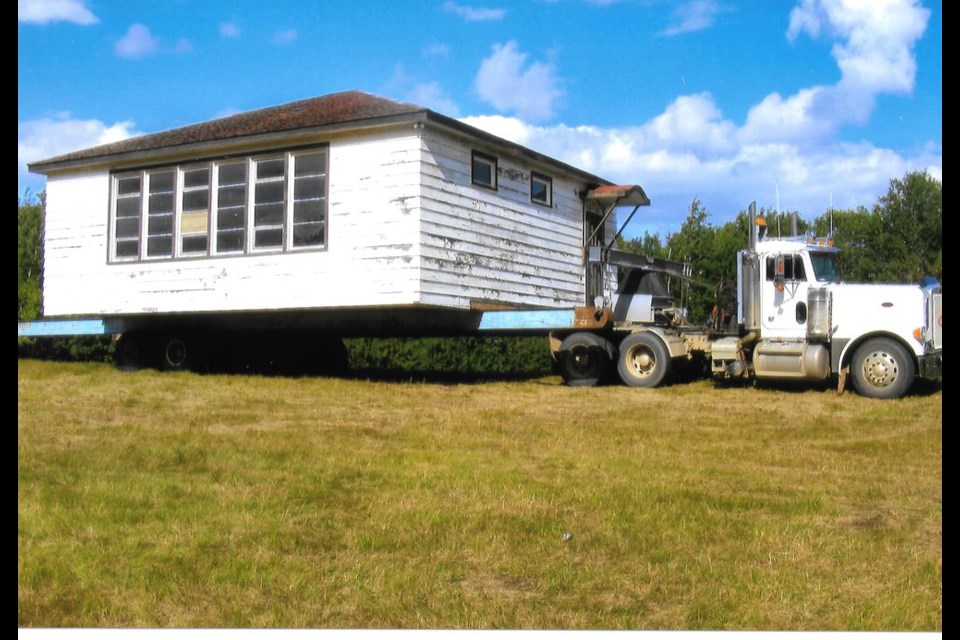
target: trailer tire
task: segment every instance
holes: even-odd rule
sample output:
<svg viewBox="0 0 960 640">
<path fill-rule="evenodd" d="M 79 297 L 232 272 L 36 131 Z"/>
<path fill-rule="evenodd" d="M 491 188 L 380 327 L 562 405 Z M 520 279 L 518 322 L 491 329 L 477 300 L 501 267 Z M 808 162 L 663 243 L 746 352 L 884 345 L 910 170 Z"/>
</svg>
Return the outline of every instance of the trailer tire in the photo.
<svg viewBox="0 0 960 640">
<path fill-rule="evenodd" d="M 617 367 L 621 380 L 627 385 L 633 387 L 656 387 L 663 383 L 670 371 L 672 361 L 668 349 L 664 343 L 656 334 L 645 331 L 628 335 L 620 344 Z"/>
<path fill-rule="evenodd" d="M 899 398 L 906 394 L 915 379 L 915 366 L 911 354 L 897 341 L 886 338 L 874 338 L 860 345 L 853 354 L 850 371 L 854 388 L 862 396 L 881 399 Z"/>
<path fill-rule="evenodd" d="M 578 387 L 591 387 L 600 384 L 605 378 L 612 362 L 613 345 L 610 341 L 598 335 L 587 332 L 579 332 L 567 336 L 562 342 L 557 355 L 558 367 L 566 385 Z"/>
<path fill-rule="evenodd" d="M 146 356 L 147 349 L 145 336 L 139 332 L 128 332 L 122 334 L 119 338 L 114 348 L 114 362 L 117 369 L 123 371 L 135 371 L 139 370 L 148 364 Z"/>
<path fill-rule="evenodd" d="M 191 345 L 192 340 L 179 335 L 172 335 L 164 338 L 159 342 L 160 350 L 159 355 L 160 369 L 166 371 L 182 371 L 189 370 L 193 363 L 193 349 Z"/>
</svg>

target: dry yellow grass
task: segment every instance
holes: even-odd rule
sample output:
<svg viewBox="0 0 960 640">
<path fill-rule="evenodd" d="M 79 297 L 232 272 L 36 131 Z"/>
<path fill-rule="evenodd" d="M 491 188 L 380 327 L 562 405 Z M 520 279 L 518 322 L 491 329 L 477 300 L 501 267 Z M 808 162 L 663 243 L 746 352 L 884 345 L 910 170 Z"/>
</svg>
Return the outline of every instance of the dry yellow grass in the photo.
<svg viewBox="0 0 960 640">
<path fill-rule="evenodd" d="M 304 627 L 691 629 L 863 629 L 938 630 L 942 628 L 942 398 L 939 390 L 884 403 L 826 390 L 716 389 L 707 381 L 649 390 L 623 388 L 570 389 L 554 378 L 515 382 L 442 383 L 117 372 L 105 365 L 20 361 L 18 365 L 18 626 Z"/>
</svg>

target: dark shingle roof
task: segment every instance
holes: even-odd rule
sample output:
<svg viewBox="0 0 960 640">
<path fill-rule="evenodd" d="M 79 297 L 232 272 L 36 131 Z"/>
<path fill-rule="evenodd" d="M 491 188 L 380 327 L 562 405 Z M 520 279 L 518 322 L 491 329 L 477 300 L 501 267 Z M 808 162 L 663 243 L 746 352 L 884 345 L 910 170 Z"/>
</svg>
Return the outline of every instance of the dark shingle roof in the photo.
<svg viewBox="0 0 960 640">
<path fill-rule="evenodd" d="M 358 91 L 348 91 L 242 113 L 218 119 L 77 151 L 29 164 L 30 169 L 41 172 L 53 166 L 126 154 L 265 134 L 380 119 L 407 116 L 428 111 L 424 107 L 390 100 Z"/>
<path fill-rule="evenodd" d="M 358 91 L 347 91 L 237 114 L 223 118 L 142 136 L 73 152 L 28 164 L 29 171 L 45 174 L 64 169 L 111 163 L 123 164 L 133 157 L 143 161 L 145 155 L 195 151 L 194 147 L 231 141 L 251 140 L 260 137 L 304 130 L 398 123 L 409 121 L 435 123 L 466 135 L 506 149 L 511 153 L 561 168 L 596 184 L 611 184 L 605 180 L 582 170 L 418 105 L 399 102 Z"/>
</svg>

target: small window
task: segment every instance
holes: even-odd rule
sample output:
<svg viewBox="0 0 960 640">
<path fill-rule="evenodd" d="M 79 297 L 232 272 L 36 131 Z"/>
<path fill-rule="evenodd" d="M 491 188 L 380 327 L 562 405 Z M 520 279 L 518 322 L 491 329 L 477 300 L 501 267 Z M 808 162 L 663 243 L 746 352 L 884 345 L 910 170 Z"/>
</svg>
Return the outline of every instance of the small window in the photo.
<svg viewBox="0 0 960 640">
<path fill-rule="evenodd" d="M 790 254 L 784 254 L 778 257 L 782 258 L 783 266 L 783 273 L 781 274 L 784 280 L 789 281 L 806 281 L 805 271 L 802 256 Z M 777 275 L 777 257 L 772 256 L 768 256 L 766 266 L 766 277 L 767 281 L 774 281 Z"/>
<path fill-rule="evenodd" d="M 552 206 L 552 178 L 544 175 L 533 172 L 531 173 L 530 190 L 530 197 L 532 202 L 542 204 L 546 206 Z"/>
<path fill-rule="evenodd" d="M 472 183 L 476 185 L 482 186 L 493 189 L 497 189 L 497 178 L 498 162 L 496 157 L 487 155 L 480 152 L 474 151 L 472 154 Z"/>
</svg>

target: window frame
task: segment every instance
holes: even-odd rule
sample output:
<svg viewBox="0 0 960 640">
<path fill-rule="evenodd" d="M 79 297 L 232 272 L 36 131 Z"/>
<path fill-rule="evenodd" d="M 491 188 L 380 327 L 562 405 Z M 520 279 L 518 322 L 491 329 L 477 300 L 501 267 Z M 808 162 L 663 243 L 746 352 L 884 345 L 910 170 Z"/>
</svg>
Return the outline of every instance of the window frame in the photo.
<svg viewBox="0 0 960 640">
<path fill-rule="evenodd" d="M 553 207 L 553 177 L 535 171 L 531 171 L 530 178 L 530 202 L 548 207 Z M 545 184 L 545 197 L 542 199 L 535 198 L 534 185 L 538 182 Z"/>
<path fill-rule="evenodd" d="M 215 158 L 199 162 L 192 160 L 175 164 L 120 171 L 110 174 L 110 198 L 108 232 L 108 263 L 129 263 L 287 253 L 328 249 L 330 145 L 322 145 Z M 173 187 L 161 195 L 172 196 L 172 246 L 169 254 L 149 256 L 148 241 L 151 237 L 149 228 L 151 207 L 150 202 L 152 177 L 172 173 Z M 184 213 L 197 214 L 204 209 L 188 209 L 183 201 L 186 194 L 205 190 L 203 186 L 186 186 L 186 173 L 205 169 L 207 173 L 206 196 L 206 224 L 204 233 L 187 224 L 192 231 L 184 231 Z M 255 217 L 258 184 L 281 185 L 282 201 L 266 203 L 272 205 L 281 204 L 281 222 L 257 226 Z M 233 202 L 227 206 L 242 225 L 221 229 L 219 215 L 221 211 L 221 191 L 233 187 Z M 314 165 L 301 179 L 314 183 L 303 187 L 309 197 L 296 199 L 296 163 L 300 157 L 311 157 Z M 282 175 L 273 175 L 268 179 L 258 180 L 256 172 L 259 163 L 282 160 Z M 266 230 L 272 232 L 280 231 L 280 245 L 257 246 L 257 232 Z M 221 168 L 243 166 L 244 177 L 228 184 L 221 183 Z M 242 233 L 238 248 L 229 251 L 221 249 L 222 232 Z M 191 237 L 201 237 L 206 234 L 206 250 L 184 250 L 184 239 Z M 295 227 L 307 234 L 295 242 Z M 136 219 L 137 237 L 132 237 L 132 219 Z M 123 247 L 131 254 L 136 244 L 136 255 L 121 255 Z M 133 183 L 139 184 L 137 193 L 131 191 Z M 240 184 L 244 193 L 240 197 Z"/>
<path fill-rule="evenodd" d="M 493 190 L 498 190 L 498 157 L 476 150 L 471 150 L 471 184 Z M 491 178 L 489 182 L 478 179 L 476 170 L 478 162 L 487 166 L 490 173 Z"/>
</svg>

